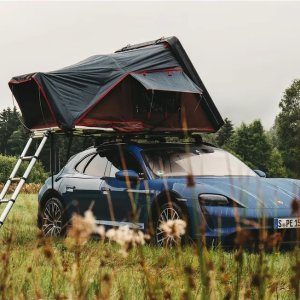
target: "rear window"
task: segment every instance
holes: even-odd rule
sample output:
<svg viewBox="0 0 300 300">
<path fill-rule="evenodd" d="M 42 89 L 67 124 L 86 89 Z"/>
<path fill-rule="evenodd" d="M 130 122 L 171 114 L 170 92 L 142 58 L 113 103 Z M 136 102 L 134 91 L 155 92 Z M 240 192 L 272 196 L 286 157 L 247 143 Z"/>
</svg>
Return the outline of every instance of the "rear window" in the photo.
<svg viewBox="0 0 300 300">
<path fill-rule="evenodd" d="M 105 157 L 101 157 L 98 153 L 94 153 L 84 158 L 75 168 L 77 172 L 87 175 L 92 176 L 98 177 L 102 177 L 106 174 L 105 173 L 107 165 L 107 160 Z"/>
</svg>

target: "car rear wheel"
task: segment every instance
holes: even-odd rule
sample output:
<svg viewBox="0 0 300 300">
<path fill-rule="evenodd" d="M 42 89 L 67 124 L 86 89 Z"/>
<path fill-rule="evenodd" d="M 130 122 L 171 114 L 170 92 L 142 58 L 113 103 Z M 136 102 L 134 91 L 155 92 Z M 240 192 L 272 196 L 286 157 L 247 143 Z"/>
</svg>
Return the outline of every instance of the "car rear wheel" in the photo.
<svg viewBox="0 0 300 300">
<path fill-rule="evenodd" d="M 64 210 L 63 206 L 61 202 L 58 198 L 54 197 L 52 197 L 47 200 L 43 206 L 41 213 L 42 221 L 42 228 L 41 228 L 44 235 L 48 237 L 57 237 L 63 235 L 65 226 L 64 221 Z"/>
<path fill-rule="evenodd" d="M 161 206 L 160 209 L 156 222 L 155 231 L 155 240 L 157 245 L 160 246 L 172 247 L 182 242 L 182 237 L 176 237 L 165 230 L 164 229 L 161 225 L 168 222 L 168 221 L 185 220 L 184 214 L 182 212 L 181 208 L 175 203 L 166 203 Z"/>
</svg>

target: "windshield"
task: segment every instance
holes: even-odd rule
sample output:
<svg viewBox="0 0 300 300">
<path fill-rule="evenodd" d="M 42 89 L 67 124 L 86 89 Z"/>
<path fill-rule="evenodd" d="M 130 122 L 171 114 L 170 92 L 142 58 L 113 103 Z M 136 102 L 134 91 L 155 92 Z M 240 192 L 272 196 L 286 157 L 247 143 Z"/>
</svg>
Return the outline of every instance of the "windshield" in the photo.
<svg viewBox="0 0 300 300">
<path fill-rule="evenodd" d="M 209 146 L 204 145 L 202 146 L 189 146 L 188 151 L 183 147 L 149 149 L 143 152 L 146 162 L 154 174 L 159 177 L 180 176 L 184 176 L 188 174 L 191 174 L 195 176 L 257 176 L 255 172 L 237 158 L 226 151 Z"/>
</svg>

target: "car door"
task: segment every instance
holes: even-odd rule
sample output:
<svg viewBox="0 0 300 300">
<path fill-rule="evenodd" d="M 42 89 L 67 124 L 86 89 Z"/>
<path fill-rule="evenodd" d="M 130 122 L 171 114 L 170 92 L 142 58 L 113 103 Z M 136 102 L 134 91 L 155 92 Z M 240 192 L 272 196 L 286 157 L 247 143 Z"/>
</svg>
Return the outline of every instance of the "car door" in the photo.
<svg viewBox="0 0 300 300">
<path fill-rule="evenodd" d="M 148 191 L 145 187 L 145 183 L 146 181 L 143 168 L 133 154 L 123 149 L 119 148 L 118 150 L 111 151 L 108 155 L 108 176 L 104 176 L 104 182 L 101 189 L 102 191 L 110 202 L 113 209 L 113 220 L 106 225 L 118 226 L 123 225 L 128 225 L 132 228 L 144 229 L 147 215 L 147 203 Z M 118 171 L 127 169 L 134 171 L 140 175 L 139 181 L 119 180 L 115 175 Z"/>
<path fill-rule="evenodd" d="M 64 179 L 65 191 L 64 196 L 68 201 L 70 208 L 73 213 L 76 212 L 83 214 L 86 210 L 91 209 L 96 219 L 100 219 L 107 218 L 107 214 L 109 214 L 109 210 L 107 200 L 101 191 L 101 187 L 103 184 L 103 180 L 108 162 L 106 158 L 101 156 L 98 151 L 93 153 L 84 158 L 76 165 L 75 170 L 76 172 L 70 177 Z"/>
</svg>

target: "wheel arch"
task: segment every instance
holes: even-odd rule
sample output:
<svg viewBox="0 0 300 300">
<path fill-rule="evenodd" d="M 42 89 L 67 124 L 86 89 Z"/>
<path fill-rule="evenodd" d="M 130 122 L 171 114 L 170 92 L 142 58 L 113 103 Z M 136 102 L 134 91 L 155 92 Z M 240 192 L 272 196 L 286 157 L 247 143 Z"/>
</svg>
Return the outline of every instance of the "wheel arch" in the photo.
<svg viewBox="0 0 300 300">
<path fill-rule="evenodd" d="M 64 205 L 63 197 L 61 195 L 57 190 L 53 189 L 48 189 L 41 198 L 39 202 L 39 203 L 42 207 L 50 197 L 56 197 L 60 200 L 63 205 Z"/>
</svg>

